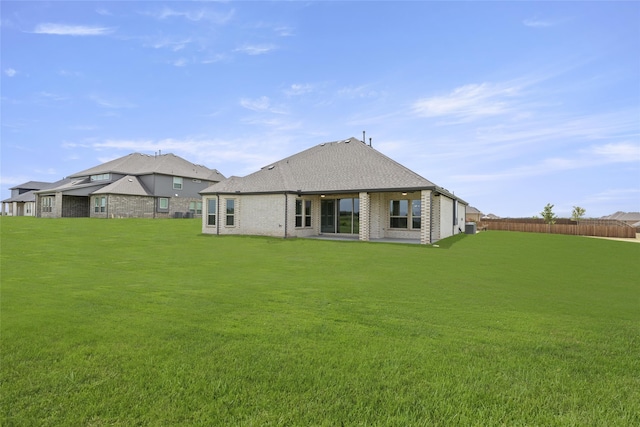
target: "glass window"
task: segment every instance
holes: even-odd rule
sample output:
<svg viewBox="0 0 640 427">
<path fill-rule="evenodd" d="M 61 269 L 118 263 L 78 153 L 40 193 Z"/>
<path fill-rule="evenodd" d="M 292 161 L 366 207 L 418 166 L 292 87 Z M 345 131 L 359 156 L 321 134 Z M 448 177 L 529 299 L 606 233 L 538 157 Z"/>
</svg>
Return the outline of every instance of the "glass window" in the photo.
<svg viewBox="0 0 640 427">
<path fill-rule="evenodd" d="M 54 197 L 43 197 L 42 200 L 42 212 L 52 212 L 52 209 L 55 204 L 54 201 Z"/>
<path fill-rule="evenodd" d="M 196 214 L 198 215 L 202 214 L 202 202 L 198 201 L 193 201 L 189 203 L 189 210 L 192 214 Z"/>
<path fill-rule="evenodd" d="M 419 200 L 413 200 L 411 201 L 412 205 L 412 209 L 411 213 L 412 219 L 412 228 L 415 229 L 420 229 L 421 227 L 421 201 Z"/>
<path fill-rule="evenodd" d="M 169 206 L 169 199 L 167 198 L 159 198 L 158 201 L 158 208 L 162 210 L 168 210 Z"/>
<path fill-rule="evenodd" d="M 312 223 L 311 218 L 311 207 L 312 205 L 311 200 L 305 200 L 305 227 L 311 227 Z"/>
<path fill-rule="evenodd" d="M 110 174 L 108 173 L 104 174 L 91 175 L 90 180 L 92 181 L 96 181 L 109 180 L 110 178 Z"/>
<path fill-rule="evenodd" d="M 226 202 L 226 225 L 229 226 L 234 226 L 235 208 L 235 200 L 233 199 L 227 199 Z"/>
<path fill-rule="evenodd" d="M 173 189 L 180 190 L 183 188 L 183 178 L 181 177 L 173 177 Z"/>
<path fill-rule="evenodd" d="M 408 228 L 408 200 L 392 200 L 390 203 L 390 228 Z"/>
<path fill-rule="evenodd" d="M 295 204 L 295 227 L 302 227 L 303 217 L 303 200 L 299 199 L 296 199 Z"/>
<path fill-rule="evenodd" d="M 295 204 L 295 227 L 311 227 L 311 200 L 300 199 L 296 199 Z"/>
<path fill-rule="evenodd" d="M 94 212 L 97 213 L 104 213 L 106 210 L 106 197 L 102 196 L 104 197 L 95 197 L 94 206 Z"/>
<path fill-rule="evenodd" d="M 207 199 L 207 225 L 211 226 L 215 226 L 216 224 L 216 199 Z"/>
<path fill-rule="evenodd" d="M 390 228 L 415 229 L 421 229 L 421 200 L 392 200 L 390 203 Z M 409 206 L 411 206 L 411 210 L 409 210 Z"/>
</svg>

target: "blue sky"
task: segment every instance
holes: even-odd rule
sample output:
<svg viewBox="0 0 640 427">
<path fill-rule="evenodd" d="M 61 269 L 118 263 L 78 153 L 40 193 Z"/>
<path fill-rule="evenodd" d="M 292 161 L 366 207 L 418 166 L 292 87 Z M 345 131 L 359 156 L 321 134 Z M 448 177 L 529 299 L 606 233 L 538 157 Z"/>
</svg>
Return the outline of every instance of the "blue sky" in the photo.
<svg viewBox="0 0 640 427">
<path fill-rule="evenodd" d="M 320 143 L 368 134 L 377 150 L 456 194 L 483 212 L 512 217 L 538 215 L 548 202 L 560 216 L 570 216 L 573 205 L 585 208 L 587 217 L 598 217 L 620 211 L 640 211 L 640 2 L 199 2 L 1 1 L 1 198 L 9 198 L 8 188 L 30 180 L 53 181 L 131 152 L 172 153 L 231 175 L 244 176 L 265 165 Z"/>
</svg>

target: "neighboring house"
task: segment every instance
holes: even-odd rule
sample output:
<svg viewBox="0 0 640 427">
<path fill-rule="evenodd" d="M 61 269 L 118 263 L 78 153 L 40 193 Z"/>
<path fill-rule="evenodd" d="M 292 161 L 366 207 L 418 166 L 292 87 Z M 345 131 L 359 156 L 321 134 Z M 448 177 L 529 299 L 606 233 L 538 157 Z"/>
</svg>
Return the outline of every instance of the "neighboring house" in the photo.
<svg viewBox="0 0 640 427">
<path fill-rule="evenodd" d="M 477 208 L 471 206 L 467 206 L 466 213 L 466 220 L 470 222 L 479 222 L 481 219 L 483 215 Z"/>
<path fill-rule="evenodd" d="M 128 155 L 71 175 L 60 185 L 36 191 L 36 216 L 41 217 L 82 217 L 115 218 L 129 217 L 156 218 L 191 216 L 200 216 L 202 212 L 201 198 L 198 192 L 225 178 L 217 170 L 213 170 L 201 165 L 196 165 L 172 154 L 150 155 L 134 153 Z"/>
<path fill-rule="evenodd" d="M 40 190 L 54 186 L 56 183 L 34 181 L 30 181 L 11 188 L 11 197 L 2 201 L 2 215 L 17 216 L 35 216 L 35 208 L 36 198 L 35 191 Z"/>
<path fill-rule="evenodd" d="M 484 216 L 483 215 L 481 219 L 485 219 L 489 220 L 500 219 L 500 217 L 494 214 L 490 213 L 490 214 Z"/>
<path fill-rule="evenodd" d="M 624 222 L 632 226 L 637 227 L 635 224 L 640 221 L 640 212 L 625 212 L 619 211 L 614 214 L 602 217 L 601 219 L 616 220 Z"/>
<path fill-rule="evenodd" d="M 203 233 L 220 235 L 239 234 L 283 237 L 336 236 L 352 236 L 364 241 L 380 239 L 405 239 L 427 244 L 464 231 L 467 203 L 355 138 L 321 144 L 269 165 L 250 175 L 243 177 L 232 177 L 201 191 L 203 203 Z"/>
</svg>

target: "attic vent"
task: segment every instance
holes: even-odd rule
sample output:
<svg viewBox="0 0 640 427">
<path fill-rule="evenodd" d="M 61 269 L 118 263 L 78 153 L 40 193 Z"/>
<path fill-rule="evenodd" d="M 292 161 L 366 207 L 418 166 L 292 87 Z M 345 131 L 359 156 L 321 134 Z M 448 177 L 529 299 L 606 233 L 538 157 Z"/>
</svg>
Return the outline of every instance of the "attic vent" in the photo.
<svg viewBox="0 0 640 427">
<path fill-rule="evenodd" d="M 272 170 L 275 166 L 276 165 L 270 165 L 269 167 L 268 165 L 268 170 Z"/>
<path fill-rule="evenodd" d="M 129 178 L 128 180 L 129 182 L 133 182 L 133 179 Z"/>
<path fill-rule="evenodd" d="M 342 142 L 346 143 L 349 143 L 350 141 L 351 140 L 347 139 Z"/>
</svg>

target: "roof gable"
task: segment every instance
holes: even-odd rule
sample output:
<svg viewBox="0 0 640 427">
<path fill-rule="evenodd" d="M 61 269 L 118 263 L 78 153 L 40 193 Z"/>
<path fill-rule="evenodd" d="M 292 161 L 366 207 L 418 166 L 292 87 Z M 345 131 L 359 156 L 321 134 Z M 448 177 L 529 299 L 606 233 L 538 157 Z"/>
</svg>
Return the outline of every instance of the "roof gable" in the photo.
<svg viewBox="0 0 640 427">
<path fill-rule="evenodd" d="M 30 181 L 23 184 L 22 184 L 9 188 L 11 190 L 18 189 L 35 190 L 39 190 L 44 188 L 53 183 L 47 182 L 34 181 Z"/>
<path fill-rule="evenodd" d="M 140 181 L 136 176 L 128 175 L 120 179 L 93 192 L 92 194 L 116 194 L 138 196 L 153 196 Z"/>
<path fill-rule="evenodd" d="M 109 173 L 115 173 L 138 176 L 142 175 L 155 174 L 171 175 L 213 181 L 219 181 L 224 180 L 224 176 L 214 169 L 210 169 L 204 166 L 194 164 L 180 157 L 173 154 L 153 155 L 147 155 L 139 153 L 134 153 L 121 157 L 102 164 L 68 176 L 74 178 Z"/>
<path fill-rule="evenodd" d="M 435 188 L 435 184 L 398 163 L 355 138 L 320 144 L 267 166 L 256 172 L 245 177 L 230 179 L 213 185 L 200 193 L 235 192 L 276 192 L 280 191 L 297 192 L 349 192 L 404 189 L 420 189 Z"/>
</svg>

